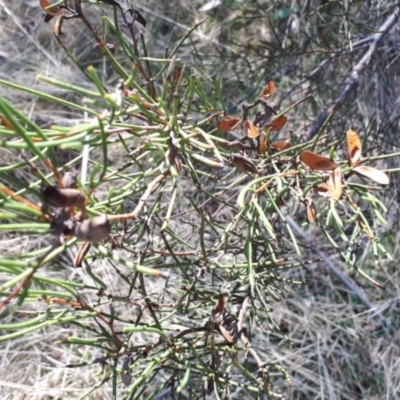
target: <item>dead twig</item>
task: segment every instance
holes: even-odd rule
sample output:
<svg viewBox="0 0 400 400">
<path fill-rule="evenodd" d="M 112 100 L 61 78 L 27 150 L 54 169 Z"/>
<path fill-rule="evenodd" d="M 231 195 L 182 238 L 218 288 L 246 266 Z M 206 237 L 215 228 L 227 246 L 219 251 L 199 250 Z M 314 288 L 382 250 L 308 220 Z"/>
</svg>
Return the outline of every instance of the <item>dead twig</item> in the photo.
<svg viewBox="0 0 400 400">
<path fill-rule="evenodd" d="M 377 32 L 371 38 L 371 42 L 368 50 L 352 70 L 351 74 L 345 79 L 344 88 L 339 96 L 328 109 L 319 115 L 314 123 L 305 135 L 305 141 L 309 140 L 316 136 L 328 118 L 332 117 L 343 104 L 351 92 L 357 88 L 359 81 L 360 74 L 369 63 L 379 44 L 383 38 L 397 22 L 400 16 L 400 9 L 397 5 L 387 19 L 380 27 Z"/>
</svg>

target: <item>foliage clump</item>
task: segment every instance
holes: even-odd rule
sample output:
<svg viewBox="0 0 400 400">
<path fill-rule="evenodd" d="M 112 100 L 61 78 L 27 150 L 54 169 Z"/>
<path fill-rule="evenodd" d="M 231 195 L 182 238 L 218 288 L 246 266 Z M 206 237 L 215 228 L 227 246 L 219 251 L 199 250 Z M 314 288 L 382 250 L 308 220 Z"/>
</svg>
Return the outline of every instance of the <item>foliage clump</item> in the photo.
<svg viewBox="0 0 400 400">
<path fill-rule="evenodd" d="M 22 337 L 49 326 L 68 325 L 74 333 L 59 339 L 58 346 L 87 346 L 93 349 L 89 361 L 64 363 L 64 367 L 91 368 L 102 371 L 102 381 L 82 395 L 87 396 L 109 382 L 114 396 L 122 392 L 125 399 L 174 397 L 207 398 L 231 398 L 245 392 L 251 396 L 283 398 L 283 389 L 292 385 L 291 377 L 279 362 L 271 362 L 267 344 L 293 345 L 273 317 L 273 308 L 288 287 L 298 283 L 289 272 L 323 260 L 351 290 L 352 286 L 329 259 L 335 251 L 342 262 L 378 287 L 382 287 L 357 260 L 358 246 L 370 244 L 376 265 L 388 254 L 375 233 L 374 220 L 384 221 L 385 206 L 375 194 L 390 182 L 387 173 L 366 165 L 388 157 L 380 154 L 362 158 L 362 139 L 353 129 L 334 140 L 324 133 L 329 117 L 310 141 L 295 133 L 291 115 L 311 97 L 299 98 L 281 111 L 270 100 L 280 85 L 269 79 L 250 103 L 242 101 L 235 117 L 228 112 L 223 80 L 216 78 L 210 91 L 189 64 L 179 59 L 180 49 L 202 22 L 195 24 L 163 58 L 152 58 L 140 29 L 146 25 L 145 15 L 132 6 L 124 10 L 116 0 L 102 1 L 113 8 L 113 19 L 103 15 L 101 28 L 98 32 L 86 16 L 80 0 L 59 2 L 55 6 L 44 0 L 39 1 L 48 21 L 55 18 L 55 37 L 64 52 L 92 84 L 89 88 L 38 75 L 37 79 L 76 94 L 81 101 L 70 101 L 4 80 L 0 83 L 83 114 L 81 124 L 41 127 L 4 98 L 0 98 L 2 148 L 19 155 L 19 161 L 0 169 L 1 231 L 29 236 L 36 245 L 24 253 L 0 259 L 5 279 L 1 286 L 3 323 L 1 342 Z M 99 47 L 115 81 L 110 85 L 94 66 L 83 67 L 63 40 L 68 22 L 79 20 Z M 322 236 L 329 244 L 329 256 L 316 245 Z M 111 38 L 121 47 L 124 57 L 115 57 Z M 59 277 L 64 269 L 73 270 L 74 279 Z M 129 30 L 129 38 L 120 33 L 121 20 Z M 15 322 L 14 317 L 26 313 L 29 319 Z M 370 307 L 362 293 L 355 292 L 361 302 Z M 386 327 L 391 325 L 378 313 L 379 322 Z M 283 379 L 286 383 L 276 390 L 275 385 Z M 110 160 L 110 153 L 117 153 L 116 159 Z M 267 340 L 260 343 L 261 331 Z"/>
</svg>

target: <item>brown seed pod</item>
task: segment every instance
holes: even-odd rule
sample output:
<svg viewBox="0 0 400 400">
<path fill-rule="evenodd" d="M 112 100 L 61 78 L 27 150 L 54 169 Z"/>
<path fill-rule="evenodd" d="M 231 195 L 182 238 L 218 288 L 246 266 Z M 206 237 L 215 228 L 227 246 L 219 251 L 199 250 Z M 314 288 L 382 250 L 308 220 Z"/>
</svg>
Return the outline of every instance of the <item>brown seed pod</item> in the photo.
<svg viewBox="0 0 400 400">
<path fill-rule="evenodd" d="M 88 219 L 84 220 L 74 228 L 74 236 L 81 240 L 94 243 L 99 242 L 108 237 L 111 231 L 111 226 L 107 215 L 102 215 L 94 217 L 90 220 Z"/>
<path fill-rule="evenodd" d="M 80 207 L 84 206 L 86 198 L 78 189 L 70 188 L 62 188 L 54 186 L 43 186 L 40 191 L 46 204 L 51 206 L 58 207 L 71 207 L 75 206 Z"/>
</svg>

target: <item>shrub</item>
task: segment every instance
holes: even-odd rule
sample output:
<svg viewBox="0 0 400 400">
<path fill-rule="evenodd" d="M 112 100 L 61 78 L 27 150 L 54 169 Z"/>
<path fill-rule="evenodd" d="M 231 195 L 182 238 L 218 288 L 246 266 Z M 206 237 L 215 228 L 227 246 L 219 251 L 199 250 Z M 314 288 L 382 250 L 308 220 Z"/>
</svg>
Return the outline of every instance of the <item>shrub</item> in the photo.
<svg viewBox="0 0 400 400">
<path fill-rule="evenodd" d="M 292 378 L 278 362 L 270 362 L 267 344 L 292 345 L 271 314 L 274 303 L 283 297 L 286 288 L 299 283 L 289 272 L 322 259 L 367 308 L 372 307 L 364 295 L 330 260 L 335 251 L 341 261 L 378 287 L 382 287 L 358 261 L 358 248 L 370 245 L 377 265 L 382 257 L 390 257 L 375 232 L 375 220 L 384 223 L 385 206 L 375 193 L 389 182 L 388 174 L 369 165 L 395 155 L 373 154 L 363 159 L 361 137 L 352 129 L 336 140 L 323 133 L 333 111 L 308 141 L 293 132 L 291 116 L 310 96 L 295 98 L 292 104 L 280 112 L 271 101 L 277 88 L 272 80 L 265 82 L 249 102 L 241 102 L 235 115 L 228 110 L 223 80 L 217 78 L 210 84 L 178 57 L 181 49 L 202 22 L 197 23 L 161 58 L 150 57 L 140 27 L 146 25 L 146 16 L 133 7 L 123 10 L 116 0 L 102 1 L 113 8 L 113 17 L 103 16 L 97 32 L 78 1 L 63 1 L 54 6 L 44 0 L 39 3 L 49 18 L 55 18 L 55 37 L 66 54 L 91 83 L 90 87 L 39 75 L 37 79 L 73 94 L 72 101 L 2 79 L 1 84 L 82 115 L 79 124 L 41 126 L 4 98 L 0 98 L 2 148 L 11 154 L 13 162 L 0 168 L 1 229 L 8 238 L 28 238 L 24 246 L 0 259 L 3 331 L 2 342 L 25 337 L 34 331 L 64 328 L 57 346 L 69 346 L 75 355 L 73 362 L 60 361 L 64 367 L 100 370 L 102 377 L 81 396 L 86 397 L 108 383 L 115 399 L 120 394 L 127 399 L 179 396 L 228 398 L 242 395 L 281 397 L 286 385 L 274 386 L 283 379 L 289 387 Z M 84 67 L 64 41 L 62 32 L 71 19 L 77 19 L 90 34 L 105 58 L 106 74 L 92 66 Z M 90 349 L 88 359 L 82 360 L 77 346 Z M 386 327 L 392 326 L 379 312 L 376 318 Z M 319 244 L 323 236 L 330 246 L 322 251 Z M 118 58 L 112 50 L 118 45 L 124 56 Z M 130 36 L 122 35 L 120 25 L 125 24 Z"/>
</svg>

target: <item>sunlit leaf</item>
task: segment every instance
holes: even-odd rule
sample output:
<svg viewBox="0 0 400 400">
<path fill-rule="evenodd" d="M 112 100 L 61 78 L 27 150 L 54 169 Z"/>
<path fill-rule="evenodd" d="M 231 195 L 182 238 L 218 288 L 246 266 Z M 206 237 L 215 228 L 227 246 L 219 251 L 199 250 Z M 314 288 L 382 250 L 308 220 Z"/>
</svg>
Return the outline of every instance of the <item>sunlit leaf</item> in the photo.
<svg viewBox="0 0 400 400">
<path fill-rule="evenodd" d="M 260 94 L 259 97 L 264 98 L 268 98 L 272 96 L 272 95 L 275 91 L 275 85 L 274 81 L 269 81 L 263 89 Z"/>
<path fill-rule="evenodd" d="M 302 151 L 304 152 L 300 153 L 300 158 L 302 162 L 310 168 L 315 170 L 324 171 L 333 170 L 339 166 L 328 158 L 321 156 L 315 153 L 308 151 Z"/>
<path fill-rule="evenodd" d="M 241 120 L 242 119 L 236 118 L 231 118 L 229 119 L 220 121 L 218 125 L 222 132 L 229 132 L 233 130 L 240 124 Z"/>
<path fill-rule="evenodd" d="M 365 166 L 358 166 L 353 169 L 356 173 L 365 177 L 375 182 L 376 183 L 383 185 L 387 185 L 391 182 L 387 174 L 377 169 L 371 167 Z"/>
<path fill-rule="evenodd" d="M 359 164 L 361 160 L 362 146 L 361 141 L 357 133 L 352 130 L 349 130 L 346 135 L 348 151 L 348 158 L 350 166 L 355 166 Z"/>
<path fill-rule="evenodd" d="M 327 181 L 329 192 L 332 198 L 336 200 L 340 200 L 343 191 L 342 180 L 343 176 L 342 173 L 342 169 L 339 167 L 335 169 L 329 177 L 328 182 Z"/>
<path fill-rule="evenodd" d="M 283 116 L 281 116 L 274 120 L 270 123 L 265 126 L 264 129 L 266 130 L 271 129 L 269 130 L 277 131 L 281 129 L 286 125 L 287 121 L 287 117 Z"/>
<path fill-rule="evenodd" d="M 257 138 L 260 134 L 258 128 L 251 123 L 250 121 L 246 120 L 243 124 L 243 128 L 246 136 L 250 138 Z"/>
</svg>

